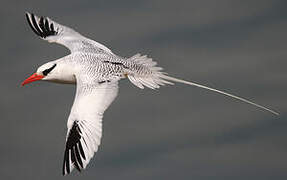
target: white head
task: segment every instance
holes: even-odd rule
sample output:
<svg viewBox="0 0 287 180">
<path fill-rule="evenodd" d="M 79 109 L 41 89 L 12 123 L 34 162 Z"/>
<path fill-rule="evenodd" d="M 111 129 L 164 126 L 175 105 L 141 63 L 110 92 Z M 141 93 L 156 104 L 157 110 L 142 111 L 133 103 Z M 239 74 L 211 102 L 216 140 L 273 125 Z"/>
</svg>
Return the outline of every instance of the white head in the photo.
<svg viewBox="0 0 287 180">
<path fill-rule="evenodd" d="M 51 61 L 40 66 L 34 74 L 25 80 L 22 84 L 22 86 L 31 82 L 41 80 L 54 82 L 59 83 L 64 83 L 75 84 L 76 81 L 74 73 L 74 69 L 70 66 L 65 63 L 58 61 Z"/>
</svg>

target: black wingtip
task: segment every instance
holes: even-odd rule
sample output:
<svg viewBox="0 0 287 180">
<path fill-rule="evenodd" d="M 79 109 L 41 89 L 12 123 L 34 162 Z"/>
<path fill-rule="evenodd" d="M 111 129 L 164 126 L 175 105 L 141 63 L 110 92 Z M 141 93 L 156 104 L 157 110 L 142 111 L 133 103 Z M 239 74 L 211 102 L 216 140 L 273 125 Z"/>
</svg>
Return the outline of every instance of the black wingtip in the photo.
<svg viewBox="0 0 287 180">
<path fill-rule="evenodd" d="M 41 34 L 36 30 L 32 24 L 30 17 L 32 15 L 30 13 L 26 13 L 26 18 L 29 25 L 33 32 L 39 36 L 41 36 Z"/>
<path fill-rule="evenodd" d="M 86 160 L 85 154 L 82 146 L 81 142 L 79 142 L 79 147 L 80 153 L 84 160 Z"/>
<path fill-rule="evenodd" d="M 70 165 L 73 165 L 80 173 L 84 166 L 83 160 L 86 160 L 86 157 L 81 143 L 81 139 L 85 140 L 83 138 L 81 135 L 81 131 L 78 121 L 74 121 L 73 125 L 69 132 L 66 143 L 65 153 L 64 156 L 63 169 L 62 174 L 65 175 L 70 173 Z"/>
<path fill-rule="evenodd" d="M 63 167 L 62 171 L 63 169 L 62 174 L 65 175 L 70 173 L 69 155 L 69 151 L 67 150 L 65 150 L 64 157 Z"/>
<path fill-rule="evenodd" d="M 44 38 L 45 37 L 43 31 L 39 28 L 38 23 L 36 20 L 36 16 L 32 13 L 31 14 L 32 23 L 36 31 L 39 33 L 42 38 Z"/>
<path fill-rule="evenodd" d="M 48 19 L 48 18 L 41 16 L 38 22 L 36 19 L 36 16 L 32 13 L 26 12 L 25 14 L 29 25 L 35 34 L 36 34 L 42 38 L 46 38 L 48 36 L 52 35 L 56 35 L 57 33 L 54 28 L 54 27 L 53 23 L 49 22 Z"/>
<path fill-rule="evenodd" d="M 41 15 L 38 25 L 39 23 L 39 25 L 43 32 L 43 36 L 44 35 L 49 33 L 49 29 L 46 29 L 44 23 L 44 19 Z"/>
<path fill-rule="evenodd" d="M 81 170 L 79 166 L 78 161 L 77 161 L 74 148 L 72 148 L 71 155 L 71 160 L 75 168 L 80 172 Z"/>
</svg>

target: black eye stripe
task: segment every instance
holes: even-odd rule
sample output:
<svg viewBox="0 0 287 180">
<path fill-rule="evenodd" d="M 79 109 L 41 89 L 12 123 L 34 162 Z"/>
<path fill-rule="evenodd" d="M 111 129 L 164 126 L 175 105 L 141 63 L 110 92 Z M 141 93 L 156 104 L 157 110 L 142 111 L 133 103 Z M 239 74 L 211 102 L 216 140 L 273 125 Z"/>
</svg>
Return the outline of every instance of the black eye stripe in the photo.
<svg viewBox="0 0 287 180">
<path fill-rule="evenodd" d="M 56 66 L 56 65 L 55 63 L 52 67 L 47 69 L 42 72 L 43 74 L 43 75 L 47 76 L 49 72 L 50 73 Z"/>
</svg>

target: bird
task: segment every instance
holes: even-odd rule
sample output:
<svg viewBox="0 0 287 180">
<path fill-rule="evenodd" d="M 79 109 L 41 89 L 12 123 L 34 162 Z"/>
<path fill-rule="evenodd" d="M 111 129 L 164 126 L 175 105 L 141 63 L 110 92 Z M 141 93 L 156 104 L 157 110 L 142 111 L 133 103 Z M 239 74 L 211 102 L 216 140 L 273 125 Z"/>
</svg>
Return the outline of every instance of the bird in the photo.
<svg viewBox="0 0 287 180">
<path fill-rule="evenodd" d="M 66 84 L 76 84 L 76 92 L 73 104 L 67 122 L 67 130 L 66 141 L 62 171 L 63 176 L 69 174 L 74 168 L 81 172 L 86 167 L 97 151 L 101 142 L 102 132 L 102 121 L 105 110 L 109 107 L 116 97 L 118 93 L 118 84 L 119 80 L 127 78 L 135 86 L 142 89 L 145 87 L 155 89 L 165 85 L 172 85 L 177 82 L 209 90 L 214 92 L 219 93 L 255 106 L 279 116 L 279 113 L 264 106 L 257 104 L 246 99 L 229 93 L 193 82 L 180 79 L 169 76 L 165 73 L 161 67 L 157 66 L 157 62 L 145 55 L 137 54 L 131 57 L 126 58 L 116 55 L 108 48 L 102 44 L 85 37 L 73 29 L 58 23 L 48 17 L 42 16 L 38 16 L 32 13 L 26 12 L 26 19 L 33 32 L 42 39 L 52 43 L 57 43 L 62 45 L 70 50 L 70 54 L 58 59 L 50 61 L 40 66 L 35 73 L 22 82 L 22 86 L 35 81 L 45 81 Z"/>
</svg>

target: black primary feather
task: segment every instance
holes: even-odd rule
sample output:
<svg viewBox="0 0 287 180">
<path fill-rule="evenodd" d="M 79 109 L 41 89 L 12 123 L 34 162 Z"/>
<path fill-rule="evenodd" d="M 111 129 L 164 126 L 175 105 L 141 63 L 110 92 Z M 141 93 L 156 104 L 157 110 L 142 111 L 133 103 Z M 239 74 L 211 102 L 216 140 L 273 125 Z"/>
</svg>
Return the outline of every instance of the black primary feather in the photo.
<svg viewBox="0 0 287 180">
<path fill-rule="evenodd" d="M 83 158 L 84 160 L 86 159 L 85 154 L 82 147 L 81 141 L 80 141 L 83 137 L 81 136 L 81 132 L 80 128 L 78 124 L 78 121 L 74 121 L 73 125 L 69 132 L 66 143 L 63 166 L 63 175 L 71 173 L 70 172 L 70 163 L 72 163 L 77 170 L 80 171 L 83 167 Z"/>
<path fill-rule="evenodd" d="M 32 12 L 32 14 L 26 13 L 26 18 L 30 26 L 34 33 L 43 38 L 45 38 L 52 35 L 57 35 L 57 32 L 55 31 L 53 23 L 49 23 L 49 20 L 47 18 L 41 17 L 40 18 L 38 22 L 37 21 L 35 16 Z"/>
</svg>

